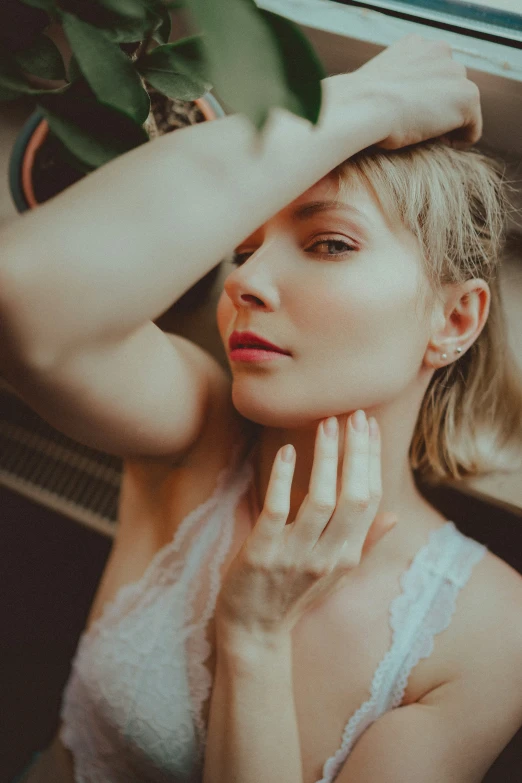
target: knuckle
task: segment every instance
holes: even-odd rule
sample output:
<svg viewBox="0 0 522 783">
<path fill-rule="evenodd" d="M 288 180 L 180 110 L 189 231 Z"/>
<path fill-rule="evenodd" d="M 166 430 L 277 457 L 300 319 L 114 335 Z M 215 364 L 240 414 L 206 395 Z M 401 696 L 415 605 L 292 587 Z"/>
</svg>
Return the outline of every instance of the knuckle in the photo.
<svg viewBox="0 0 522 783">
<path fill-rule="evenodd" d="M 462 75 L 467 76 L 467 69 L 463 62 L 453 59 L 448 63 L 447 67 L 457 75 Z"/>
<path fill-rule="evenodd" d="M 288 513 L 285 509 L 281 508 L 277 508 L 269 505 L 265 505 L 263 509 L 263 515 L 270 521 L 277 522 L 281 521 L 287 517 Z"/>
<path fill-rule="evenodd" d="M 355 555 L 355 553 L 346 553 L 340 558 L 339 563 L 341 570 L 349 571 L 354 569 L 358 566 L 360 562 L 360 558 Z"/>
<path fill-rule="evenodd" d="M 469 90 L 471 98 L 479 102 L 480 100 L 480 90 L 478 86 L 475 82 L 468 80 L 469 82 Z"/>
<path fill-rule="evenodd" d="M 318 514 L 324 515 L 328 514 L 328 515 L 332 514 L 335 508 L 335 502 L 323 497 L 316 497 L 310 496 L 309 502 L 313 511 Z"/>
<path fill-rule="evenodd" d="M 259 552 L 255 551 L 255 549 L 246 547 L 242 553 L 242 559 L 245 565 L 250 569 L 254 571 L 262 571 L 268 567 L 265 557 L 264 559 Z"/>
<path fill-rule="evenodd" d="M 367 510 L 370 504 L 370 495 L 356 495 L 352 494 L 349 498 L 349 503 L 351 507 L 357 511 L 363 512 Z"/>
<path fill-rule="evenodd" d="M 323 578 L 329 575 L 332 570 L 332 566 L 330 562 L 322 558 L 309 562 L 306 568 L 307 575 L 311 577 L 315 580 Z"/>
</svg>

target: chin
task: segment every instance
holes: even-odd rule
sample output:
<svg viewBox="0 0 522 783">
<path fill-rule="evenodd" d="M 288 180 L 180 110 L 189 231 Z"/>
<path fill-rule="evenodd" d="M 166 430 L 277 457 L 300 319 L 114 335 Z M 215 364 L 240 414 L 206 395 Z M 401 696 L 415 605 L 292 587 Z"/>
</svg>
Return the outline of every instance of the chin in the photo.
<svg viewBox="0 0 522 783">
<path fill-rule="evenodd" d="M 241 416 L 265 427 L 284 429 L 295 429 L 308 427 L 312 424 L 309 416 L 304 417 L 296 412 L 295 400 L 290 399 L 286 405 L 279 397 L 277 406 L 271 402 L 270 398 L 266 393 L 254 394 L 251 390 L 239 389 L 232 383 L 232 401 L 235 408 Z M 316 417 L 311 420 L 315 421 Z"/>
</svg>

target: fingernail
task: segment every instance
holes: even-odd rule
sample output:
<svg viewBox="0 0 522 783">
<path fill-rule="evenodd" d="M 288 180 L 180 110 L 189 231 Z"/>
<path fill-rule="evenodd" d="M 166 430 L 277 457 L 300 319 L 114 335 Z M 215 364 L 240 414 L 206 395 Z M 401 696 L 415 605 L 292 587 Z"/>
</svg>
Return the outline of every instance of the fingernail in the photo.
<svg viewBox="0 0 522 783">
<path fill-rule="evenodd" d="M 356 431 L 360 432 L 364 432 L 367 426 L 367 422 L 365 414 L 363 410 L 359 409 L 352 417 L 353 426 Z"/>
<path fill-rule="evenodd" d="M 293 460 L 295 455 L 295 451 L 294 446 L 290 444 L 285 446 L 282 452 L 282 457 L 283 461 L 290 463 L 294 461 Z"/>
<path fill-rule="evenodd" d="M 337 435 L 338 427 L 337 417 L 330 417 L 323 423 L 323 427 L 325 432 L 328 436 L 333 437 Z"/>
</svg>

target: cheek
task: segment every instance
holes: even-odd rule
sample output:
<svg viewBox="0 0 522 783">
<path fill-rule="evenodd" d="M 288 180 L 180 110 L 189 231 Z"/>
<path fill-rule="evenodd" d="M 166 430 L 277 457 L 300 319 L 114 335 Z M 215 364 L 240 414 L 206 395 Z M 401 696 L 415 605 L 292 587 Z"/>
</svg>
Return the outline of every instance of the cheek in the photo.
<svg viewBox="0 0 522 783">
<path fill-rule="evenodd" d="M 295 300 L 298 304 L 296 310 L 299 330 L 313 339 L 314 336 L 322 342 L 326 340 L 330 346 L 347 340 L 350 345 L 357 341 L 369 341 L 374 336 L 390 333 L 390 324 L 396 324 L 402 313 L 411 313 L 411 292 L 400 289 L 395 281 L 365 280 L 352 278 L 345 280 L 330 281 L 328 285 L 313 286 L 296 293 Z"/>
<path fill-rule="evenodd" d="M 216 322 L 222 341 L 226 338 L 228 329 L 230 328 L 233 308 L 232 302 L 224 290 L 223 290 L 219 297 L 216 309 Z"/>
<path fill-rule="evenodd" d="M 415 340 L 422 337 L 422 330 L 417 322 L 417 280 L 414 274 L 402 275 L 395 265 L 395 274 L 391 274 L 389 268 L 378 270 L 370 278 L 351 274 L 346 278 L 328 285 L 316 286 L 313 290 L 313 297 L 303 291 L 297 301 L 307 305 L 299 307 L 297 330 L 306 337 L 316 359 L 321 356 L 328 362 L 333 357 L 345 357 L 348 361 L 347 367 L 365 373 L 371 371 L 371 366 L 385 368 L 391 361 L 396 371 L 399 366 L 407 373 L 417 360 Z"/>
</svg>

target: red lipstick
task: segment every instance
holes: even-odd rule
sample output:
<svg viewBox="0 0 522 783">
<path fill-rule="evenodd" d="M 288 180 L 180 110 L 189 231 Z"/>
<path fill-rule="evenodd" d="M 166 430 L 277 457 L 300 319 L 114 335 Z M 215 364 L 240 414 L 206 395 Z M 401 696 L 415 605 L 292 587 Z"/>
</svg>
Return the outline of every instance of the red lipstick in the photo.
<svg viewBox="0 0 522 783">
<path fill-rule="evenodd" d="M 229 339 L 229 345 L 230 351 L 229 356 L 232 361 L 263 361 L 269 359 L 273 359 L 279 356 L 290 355 L 290 352 L 274 344 L 262 337 L 250 331 L 233 331 Z"/>
</svg>

